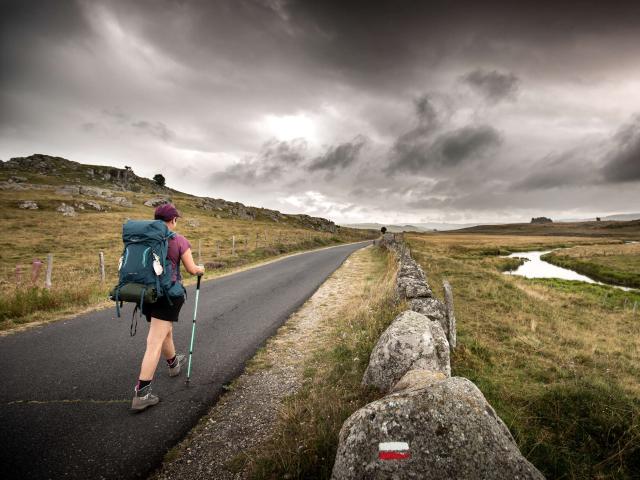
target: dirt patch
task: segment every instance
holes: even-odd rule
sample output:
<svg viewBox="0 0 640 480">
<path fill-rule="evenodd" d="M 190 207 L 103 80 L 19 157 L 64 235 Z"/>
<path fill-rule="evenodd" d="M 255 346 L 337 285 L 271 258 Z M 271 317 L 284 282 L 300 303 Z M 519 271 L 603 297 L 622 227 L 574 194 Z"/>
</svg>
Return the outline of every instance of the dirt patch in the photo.
<svg viewBox="0 0 640 480">
<path fill-rule="evenodd" d="M 367 277 L 372 271 L 372 246 L 353 253 L 339 269 L 334 272 L 309 300 L 294 314 L 286 322 L 249 363 L 244 373 L 234 381 L 229 390 L 200 422 L 184 441 L 167 454 L 167 458 L 160 470 L 151 477 L 158 480 L 202 478 L 206 476 L 218 479 L 247 479 L 242 456 L 251 449 L 268 440 L 272 435 L 283 399 L 297 391 L 302 385 L 304 359 L 323 346 L 326 336 L 322 334 L 328 326 L 326 321 L 343 309 L 360 294 Z"/>
</svg>

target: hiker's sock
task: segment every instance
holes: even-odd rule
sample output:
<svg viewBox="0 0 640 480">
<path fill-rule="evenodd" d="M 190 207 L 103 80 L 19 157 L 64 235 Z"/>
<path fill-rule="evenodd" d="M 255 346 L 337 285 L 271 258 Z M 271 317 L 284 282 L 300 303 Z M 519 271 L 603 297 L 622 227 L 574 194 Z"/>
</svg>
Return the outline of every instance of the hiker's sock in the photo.
<svg viewBox="0 0 640 480">
<path fill-rule="evenodd" d="M 140 391 L 151 384 L 151 380 L 143 380 L 139 379 L 136 386 L 136 391 Z"/>
<path fill-rule="evenodd" d="M 166 360 L 168 365 L 170 368 L 174 368 L 176 365 L 176 359 L 177 355 L 174 355 L 174 357 Z"/>
</svg>

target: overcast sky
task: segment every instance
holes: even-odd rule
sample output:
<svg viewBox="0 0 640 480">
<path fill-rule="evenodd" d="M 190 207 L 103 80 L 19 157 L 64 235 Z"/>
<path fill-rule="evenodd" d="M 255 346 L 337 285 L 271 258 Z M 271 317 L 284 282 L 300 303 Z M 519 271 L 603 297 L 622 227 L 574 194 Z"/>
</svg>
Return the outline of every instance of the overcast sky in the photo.
<svg viewBox="0 0 640 480">
<path fill-rule="evenodd" d="M 0 159 L 43 152 L 83 163 L 131 166 L 137 174 L 149 177 L 162 172 L 170 186 L 187 192 L 299 213 L 328 217 L 338 222 L 494 222 L 527 221 L 533 216 L 580 217 L 640 211 L 640 2 L 568 1 L 325 1 L 266 0 L 0 1 Z"/>
</svg>

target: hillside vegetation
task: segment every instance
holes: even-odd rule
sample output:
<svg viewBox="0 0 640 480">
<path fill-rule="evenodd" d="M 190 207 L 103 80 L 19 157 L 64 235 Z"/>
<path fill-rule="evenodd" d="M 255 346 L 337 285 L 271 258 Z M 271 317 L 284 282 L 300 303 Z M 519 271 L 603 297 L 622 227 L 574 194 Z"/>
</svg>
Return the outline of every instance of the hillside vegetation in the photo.
<svg viewBox="0 0 640 480">
<path fill-rule="evenodd" d="M 628 240 L 640 238 L 640 220 L 632 220 L 630 221 L 597 221 L 577 222 L 531 223 L 491 225 L 480 225 L 453 231 L 447 233 L 502 235 L 531 235 L 554 236 L 574 236 L 607 237 L 616 238 L 622 240 Z"/>
<path fill-rule="evenodd" d="M 613 287 L 553 279 L 529 279 L 501 273 L 509 259 L 501 258 L 497 253 L 589 244 L 572 250 L 598 251 L 621 248 L 619 240 L 599 237 L 517 236 L 449 233 L 445 235 L 406 234 L 414 256 L 425 269 L 438 296 L 442 296 L 440 285 L 445 278 L 453 285 L 458 333 L 458 347 L 452 357 L 453 375 L 468 377 L 477 385 L 512 432 L 523 454 L 550 479 L 635 479 L 640 471 L 640 295 L 639 291 L 626 292 Z"/>
<path fill-rule="evenodd" d="M 3 162 L 0 169 L 0 205 L 4 214 L 6 234 L 1 242 L 0 272 L 3 294 L 0 298 L 0 330 L 35 320 L 45 320 L 104 302 L 109 288 L 116 282 L 118 260 L 122 252 L 121 232 L 123 223 L 128 219 L 152 219 L 154 206 L 161 202 L 172 201 L 182 213 L 177 230 L 191 241 L 195 259 L 208 267 L 208 277 L 245 264 L 253 263 L 288 252 L 371 238 L 376 232 L 342 228 L 328 220 L 304 215 L 292 215 L 213 198 L 198 197 L 157 185 L 154 181 L 136 176 L 132 170 L 81 164 L 57 157 L 34 155 Z M 53 255 L 52 289 L 44 289 L 44 265 L 36 282 L 31 282 L 32 262 L 37 259 L 45 263 L 49 253 Z M 106 279 L 104 283 L 100 279 L 99 252 L 104 253 Z"/>
</svg>

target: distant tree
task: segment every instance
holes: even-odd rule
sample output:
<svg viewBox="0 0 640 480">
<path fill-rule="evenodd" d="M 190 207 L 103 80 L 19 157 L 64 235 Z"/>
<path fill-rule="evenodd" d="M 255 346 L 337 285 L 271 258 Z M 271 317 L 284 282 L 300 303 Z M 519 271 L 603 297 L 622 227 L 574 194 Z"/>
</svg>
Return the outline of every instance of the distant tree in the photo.
<svg viewBox="0 0 640 480">
<path fill-rule="evenodd" d="M 380 230 L 382 234 L 385 234 L 387 230 L 387 229 L 384 225 Z"/>
<path fill-rule="evenodd" d="M 153 179 L 158 186 L 164 187 L 166 182 L 165 177 L 161 174 L 158 174 L 154 175 Z"/>
<path fill-rule="evenodd" d="M 125 165 L 124 168 L 127 171 L 132 171 L 132 167 L 130 166 Z"/>
<path fill-rule="evenodd" d="M 596 217 L 596 221 L 600 222 L 601 221 L 601 217 Z"/>
</svg>

